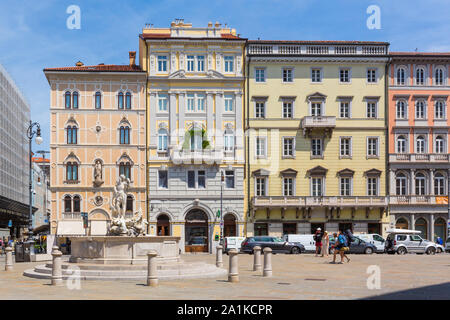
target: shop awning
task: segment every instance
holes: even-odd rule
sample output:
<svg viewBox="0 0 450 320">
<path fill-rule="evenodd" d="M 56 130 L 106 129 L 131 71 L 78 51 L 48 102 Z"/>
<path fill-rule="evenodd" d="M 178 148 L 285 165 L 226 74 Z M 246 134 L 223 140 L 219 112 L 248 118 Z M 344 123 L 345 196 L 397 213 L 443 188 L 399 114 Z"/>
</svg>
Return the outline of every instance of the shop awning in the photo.
<svg viewBox="0 0 450 320">
<path fill-rule="evenodd" d="M 39 226 L 33 229 L 33 234 L 38 234 L 42 233 L 47 232 L 51 229 L 50 228 L 49 224 L 46 224 Z"/>
<path fill-rule="evenodd" d="M 83 222 L 81 221 L 75 220 L 77 221 L 60 221 L 58 222 L 56 235 L 59 236 L 81 236 L 85 235 L 85 230 L 83 227 Z"/>
</svg>

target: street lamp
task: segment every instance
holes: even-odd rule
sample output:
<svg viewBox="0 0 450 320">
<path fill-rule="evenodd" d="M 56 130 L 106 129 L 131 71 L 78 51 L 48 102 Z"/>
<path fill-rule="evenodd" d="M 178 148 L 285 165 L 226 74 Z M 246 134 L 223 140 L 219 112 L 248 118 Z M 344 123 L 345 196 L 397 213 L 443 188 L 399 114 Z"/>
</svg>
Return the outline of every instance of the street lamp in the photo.
<svg viewBox="0 0 450 320">
<path fill-rule="evenodd" d="M 27 130 L 27 137 L 29 141 L 29 216 L 28 231 L 28 235 L 27 242 L 30 242 L 30 254 L 34 254 L 34 248 L 32 244 L 31 245 L 32 240 L 33 228 L 32 221 L 33 223 L 32 200 L 32 144 L 32 140 L 36 134 L 35 143 L 39 145 L 43 142 L 43 138 L 41 136 L 41 131 L 39 123 L 35 122 L 33 123 L 30 119 L 30 124 Z M 36 130 L 32 129 L 36 126 Z"/>
<path fill-rule="evenodd" d="M 224 172 L 225 171 L 221 170 L 221 188 L 220 207 L 220 243 L 224 243 L 223 239 L 224 233 L 224 228 L 223 209 L 223 195 L 224 177 Z"/>
</svg>

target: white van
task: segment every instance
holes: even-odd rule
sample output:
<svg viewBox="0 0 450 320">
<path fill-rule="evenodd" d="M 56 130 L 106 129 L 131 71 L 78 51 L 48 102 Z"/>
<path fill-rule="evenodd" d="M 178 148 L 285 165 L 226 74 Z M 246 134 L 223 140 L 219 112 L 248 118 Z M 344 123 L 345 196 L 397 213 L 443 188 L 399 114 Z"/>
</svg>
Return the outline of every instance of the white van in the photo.
<svg viewBox="0 0 450 320">
<path fill-rule="evenodd" d="M 377 249 L 376 253 L 383 253 L 385 249 L 385 240 L 381 235 L 377 234 L 353 234 L 366 242 L 373 244 Z"/>
<path fill-rule="evenodd" d="M 236 249 L 239 253 L 240 251 L 241 246 L 242 242 L 247 238 L 245 237 L 225 237 L 225 239 L 223 247 L 223 253 L 224 251 L 227 255 L 228 253 L 228 251 L 232 249 Z"/>
<path fill-rule="evenodd" d="M 313 238 L 314 234 L 287 234 L 283 236 L 283 240 L 288 242 L 301 243 L 305 248 L 305 252 L 315 252 L 316 248 L 315 246 L 315 242 Z"/>
</svg>

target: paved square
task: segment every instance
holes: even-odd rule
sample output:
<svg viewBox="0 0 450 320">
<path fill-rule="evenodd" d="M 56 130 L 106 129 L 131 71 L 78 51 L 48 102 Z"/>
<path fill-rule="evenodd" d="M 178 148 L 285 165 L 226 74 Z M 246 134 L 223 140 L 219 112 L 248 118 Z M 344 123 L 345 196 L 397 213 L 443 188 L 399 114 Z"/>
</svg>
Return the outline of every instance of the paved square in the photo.
<svg viewBox="0 0 450 320">
<path fill-rule="evenodd" d="M 240 282 L 234 284 L 228 283 L 226 278 L 171 281 L 160 281 L 159 287 L 153 288 L 144 286 L 145 281 L 81 281 L 81 290 L 69 290 L 67 286 L 57 287 L 49 286 L 50 280 L 33 279 L 22 276 L 23 271 L 41 263 L 15 263 L 13 272 L 4 272 L 4 256 L 0 258 L 0 298 L 5 299 L 195 299 L 337 299 L 358 299 L 379 296 L 384 299 L 450 299 L 450 254 L 441 254 L 433 256 L 411 254 L 403 256 L 382 254 L 366 255 L 348 255 L 351 259 L 350 263 L 338 264 L 330 264 L 331 257 L 326 258 L 316 257 L 312 254 L 293 255 L 277 254 L 272 257 L 273 271 L 273 278 L 263 278 L 261 274 L 252 271 L 253 256 L 241 254 L 239 258 L 239 270 Z M 379 266 L 381 273 L 381 289 L 367 289 L 367 268 L 372 265 Z M 215 255 L 198 254 L 181 256 L 184 261 L 202 261 L 215 263 Z M 224 254 L 224 266 L 228 269 L 228 257 Z"/>
</svg>

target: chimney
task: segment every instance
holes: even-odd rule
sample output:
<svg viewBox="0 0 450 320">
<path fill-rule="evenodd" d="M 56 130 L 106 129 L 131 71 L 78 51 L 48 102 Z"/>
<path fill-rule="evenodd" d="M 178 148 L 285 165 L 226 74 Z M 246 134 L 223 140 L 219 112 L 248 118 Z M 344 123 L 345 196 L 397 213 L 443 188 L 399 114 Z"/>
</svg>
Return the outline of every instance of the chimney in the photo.
<svg viewBox="0 0 450 320">
<path fill-rule="evenodd" d="M 130 51 L 129 54 L 129 62 L 130 66 L 135 66 L 136 64 L 136 51 Z"/>
<path fill-rule="evenodd" d="M 216 28 L 220 28 L 221 26 L 221 24 L 217 21 L 216 20 L 215 26 Z"/>
<path fill-rule="evenodd" d="M 75 65 L 78 67 L 85 66 L 83 65 L 85 64 L 80 61 L 78 61 Z"/>
<path fill-rule="evenodd" d="M 212 28 L 213 27 L 213 23 L 212 22 L 208 22 L 208 28 Z"/>
</svg>

